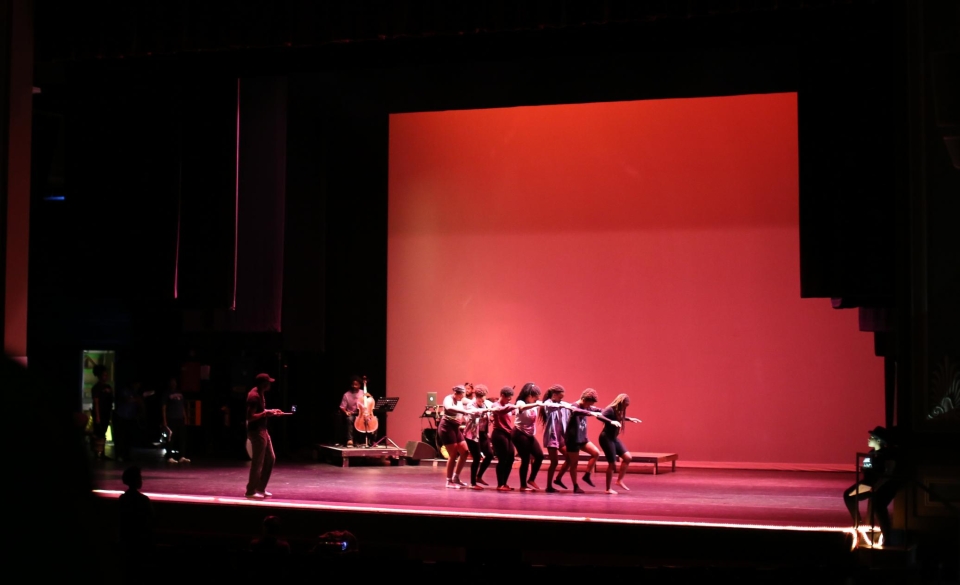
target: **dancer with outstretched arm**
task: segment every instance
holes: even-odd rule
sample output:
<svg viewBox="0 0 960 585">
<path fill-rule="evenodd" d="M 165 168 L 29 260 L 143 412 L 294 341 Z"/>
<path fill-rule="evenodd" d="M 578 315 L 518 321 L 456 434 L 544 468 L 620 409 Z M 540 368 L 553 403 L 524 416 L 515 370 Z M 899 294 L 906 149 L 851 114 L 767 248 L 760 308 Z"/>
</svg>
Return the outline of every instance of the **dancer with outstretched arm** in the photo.
<svg viewBox="0 0 960 585">
<path fill-rule="evenodd" d="M 464 415 L 468 414 L 462 403 L 465 393 L 465 388 L 459 385 L 452 388 L 452 393 L 443 399 L 443 414 L 437 432 L 439 442 L 446 448 L 448 457 L 445 473 L 446 477 L 445 488 L 456 489 L 469 486 L 460 480 L 460 474 L 465 464 L 467 455 L 469 451 L 461 427 Z"/>
<path fill-rule="evenodd" d="M 550 462 L 547 472 L 546 493 L 553 493 L 557 491 L 554 484 L 563 489 L 567 489 L 561 480 L 568 467 L 566 456 L 565 441 L 564 435 L 570 416 L 570 404 L 563 401 L 565 390 L 563 386 L 558 384 L 552 386 L 544 393 L 545 399 L 542 406 L 539 410 L 539 420 L 543 430 L 543 446 L 547 449 Z M 564 458 L 559 470 L 557 471 L 560 456 Z"/>
<path fill-rule="evenodd" d="M 520 491 L 540 491 L 536 479 L 544 457 L 542 448 L 536 436 L 539 405 L 519 411 L 515 418 L 515 425 L 512 434 L 513 441 L 520 459 Z M 516 400 L 518 407 L 530 404 L 541 404 L 539 399 L 541 394 L 540 388 L 532 381 L 523 386 Z"/>
<path fill-rule="evenodd" d="M 571 405 L 570 416 L 565 435 L 567 462 L 572 483 L 573 493 L 585 493 L 578 485 L 577 473 L 580 450 L 586 451 L 590 456 L 583 478 L 584 482 L 593 486 L 590 476 L 596 464 L 600 453 L 596 445 L 589 441 L 587 435 L 587 416 L 594 416 L 603 422 L 618 427 L 622 426 L 619 421 L 609 419 L 601 414 L 601 409 L 595 406 L 599 399 L 596 390 L 589 388 L 584 390 L 579 400 Z"/>
<path fill-rule="evenodd" d="M 609 420 L 619 422 L 619 426 L 605 422 L 599 437 L 599 443 L 607 461 L 606 478 L 606 493 L 612 495 L 618 494 L 611 485 L 618 455 L 620 459 L 619 473 L 615 485 L 626 491 L 630 491 L 623 481 L 629 464 L 632 460 L 632 456 L 619 437 L 624 422 L 641 423 L 640 419 L 626 416 L 626 410 L 630 403 L 629 395 L 621 393 L 617 396 L 612 403 L 602 410 L 601 415 Z"/>
<path fill-rule="evenodd" d="M 464 435 L 472 460 L 470 470 L 470 489 L 482 490 L 485 483 L 481 478 L 484 472 L 491 463 L 493 455 L 487 434 L 487 427 L 489 422 L 491 401 L 486 400 L 487 389 L 485 385 L 479 383 L 474 390 L 474 399 L 466 405 L 467 413 L 465 417 Z"/>
<path fill-rule="evenodd" d="M 512 387 L 506 386 L 501 389 L 499 399 L 491 405 L 493 422 L 492 441 L 497 460 L 496 472 L 498 486 L 497 491 L 515 491 L 508 484 L 509 475 L 515 458 L 515 450 L 512 438 L 516 413 L 538 406 L 538 402 L 520 405 L 509 403 L 515 392 Z"/>
</svg>

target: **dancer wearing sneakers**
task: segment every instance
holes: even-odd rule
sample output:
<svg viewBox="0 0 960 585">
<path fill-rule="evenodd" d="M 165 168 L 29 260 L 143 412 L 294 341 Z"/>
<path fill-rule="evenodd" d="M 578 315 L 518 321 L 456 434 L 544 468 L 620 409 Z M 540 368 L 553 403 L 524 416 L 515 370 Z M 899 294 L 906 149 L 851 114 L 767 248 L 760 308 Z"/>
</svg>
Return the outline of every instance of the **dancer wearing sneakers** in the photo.
<svg viewBox="0 0 960 585">
<path fill-rule="evenodd" d="M 446 449 L 448 458 L 446 466 L 446 488 L 457 489 L 470 486 L 460 480 L 460 473 L 466 462 L 466 457 L 469 452 L 461 425 L 468 411 L 463 405 L 465 388 L 459 385 L 453 388 L 453 393 L 445 397 L 443 401 L 443 414 L 437 432 L 438 440 Z"/>
<path fill-rule="evenodd" d="M 523 386 L 517 398 L 516 403 L 518 407 L 528 404 L 534 404 L 533 407 L 518 411 L 514 421 L 515 425 L 511 436 L 515 447 L 520 458 L 520 491 L 539 491 L 539 487 L 535 481 L 544 458 L 542 448 L 536 436 L 536 425 L 538 417 L 538 411 L 543 403 L 539 400 L 541 393 L 540 389 L 536 384 L 529 382 Z"/>
<path fill-rule="evenodd" d="M 474 392 L 474 400 L 466 406 L 468 414 L 465 418 L 464 436 L 472 460 L 470 470 L 471 481 L 470 485 L 471 489 L 483 489 L 482 485 L 486 485 L 482 478 L 483 473 L 492 462 L 492 455 L 487 434 L 487 426 L 490 416 L 490 407 L 492 403 L 485 398 L 487 393 L 486 385 L 478 384 Z"/>
<path fill-rule="evenodd" d="M 265 409 L 265 393 L 270 390 L 272 384 L 275 380 L 265 373 L 256 375 L 256 386 L 248 393 L 246 411 L 247 438 L 250 440 L 252 448 L 252 459 L 248 482 L 245 493 L 246 497 L 253 499 L 263 499 L 272 495 L 266 490 L 275 460 L 275 456 L 267 426 L 268 419 L 283 414 L 279 409 Z"/>
<path fill-rule="evenodd" d="M 623 482 L 628 466 L 633 457 L 619 438 L 623 422 L 641 423 L 641 419 L 626 417 L 626 411 L 630 401 L 628 394 L 620 394 L 600 413 L 604 418 L 621 423 L 618 426 L 605 422 L 604 427 L 600 434 L 599 439 L 600 446 L 604 453 L 607 462 L 606 477 L 606 493 L 612 495 L 618 494 L 612 488 L 611 484 L 618 455 L 620 459 L 619 473 L 616 482 L 617 486 L 626 491 L 630 490 Z"/>
<path fill-rule="evenodd" d="M 508 480 L 515 456 L 514 446 L 512 436 L 514 425 L 514 419 L 517 413 L 538 406 L 537 402 L 526 404 L 511 404 L 510 399 L 515 395 L 512 387 L 506 386 L 501 389 L 498 401 L 492 404 L 492 422 L 493 426 L 492 443 L 497 459 L 496 473 L 498 484 L 497 491 L 511 491 L 515 489 L 508 486 Z"/>
<path fill-rule="evenodd" d="M 600 408 L 595 406 L 599 399 L 596 391 L 591 388 L 584 390 L 579 400 L 571 405 L 571 415 L 565 432 L 566 456 L 574 493 L 585 493 L 578 485 L 577 473 L 580 450 L 586 451 L 590 456 L 583 479 L 588 485 L 593 486 L 590 476 L 599 457 L 599 449 L 587 438 L 587 416 L 593 416 L 608 424 L 619 427 L 621 423 L 603 416 Z"/>
<path fill-rule="evenodd" d="M 477 475 L 477 484 L 486 487 L 488 484 L 482 479 L 485 472 L 492 463 L 494 456 L 494 452 L 491 439 L 493 420 L 492 412 L 487 412 L 485 416 L 481 417 L 478 423 L 478 439 L 479 447 L 484 459 L 479 467 Z M 477 393 L 481 396 L 484 407 L 492 409 L 494 403 L 486 398 L 489 393 L 488 387 L 481 384 L 477 386 Z M 478 398 L 478 405 L 480 401 Z"/>
<path fill-rule="evenodd" d="M 547 471 L 546 492 L 553 493 L 557 491 L 554 487 L 554 483 L 562 489 L 568 489 L 562 482 L 562 477 L 568 468 L 565 445 L 564 435 L 570 416 L 571 405 L 563 401 L 565 390 L 562 385 L 553 385 L 545 393 L 546 399 L 539 411 L 539 420 L 543 429 L 543 447 L 547 448 L 550 464 Z M 563 455 L 563 461 L 558 472 L 559 455 Z"/>
</svg>

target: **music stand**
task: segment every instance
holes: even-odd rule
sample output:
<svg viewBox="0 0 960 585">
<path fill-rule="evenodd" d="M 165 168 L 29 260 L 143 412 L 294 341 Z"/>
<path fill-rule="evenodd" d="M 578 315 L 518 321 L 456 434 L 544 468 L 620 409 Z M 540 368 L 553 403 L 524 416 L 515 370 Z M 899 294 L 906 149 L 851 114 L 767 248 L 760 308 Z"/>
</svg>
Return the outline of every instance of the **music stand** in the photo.
<svg viewBox="0 0 960 585">
<path fill-rule="evenodd" d="M 399 397 L 384 397 L 382 398 L 378 398 L 374 406 L 374 410 L 379 410 L 384 412 L 385 422 L 386 420 L 386 414 L 390 412 L 394 411 L 399 400 Z M 372 445 L 372 447 L 377 447 L 384 441 L 386 441 L 395 448 L 400 449 L 399 446 L 385 435 Z"/>
</svg>

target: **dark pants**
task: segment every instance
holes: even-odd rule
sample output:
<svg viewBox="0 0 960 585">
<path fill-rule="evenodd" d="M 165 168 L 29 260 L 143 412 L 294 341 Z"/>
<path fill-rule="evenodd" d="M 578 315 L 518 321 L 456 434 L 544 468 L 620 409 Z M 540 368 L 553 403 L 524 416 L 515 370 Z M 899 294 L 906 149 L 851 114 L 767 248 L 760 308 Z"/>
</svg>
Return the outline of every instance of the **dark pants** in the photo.
<svg viewBox="0 0 960 585">
<path fill-rule="evenodd" d="M 511 471 L 515 456 L 514 446 L 510 433 L 502 429 L 498 428 L 493 430 L 492 441 L 493 447 L 497 457 L 496 473 L 497 477 L 498 487 L 506 485 Z"/>
<path fill-rule="evenodd" d="M 356 413 L 348 415 L 343 415 L 345 427 L 344 431 L 345 437 L 344 443 L 351 442 L 355 442 L 355 421 L 357 417 Z"/>
<path fill-rule="evenodd" d="M 494 453 L 491 440 L 487 432 L 488 431 L 481 431 L 479 437 L 479 443 L 480 451 L 483 456 L 483 460 L 478 470 L 477 478 L 481 480 L 485 472 L 492 463 L 494 458 Z"/>
<path fill-rule="evenodd" d="M 274 452 L 270 435 L 266 429 L 248 432 L 247 436 L 251 443 L 252 450 L 251 465 L 248 483 L 246 489 L 246 495 L 251 495 L 258 492 L 263 494 L 269 481 L 276 458 Z"/>
<path fill-rule="evenodd" d="M 107 412 L 106 415 L 101 415 L 100 423 L 94 422 L 93 429 L 93 450 L 99 454 L 103 454 L 105 450 L 106 440 L 106 434 L 110 425 L 111 413 Z"/>
<path fill-rule="evenodd" d="M 113 422 L 113 436 L 116 456 L 128 461 L 131 457 L 132 444 L 137 426 L 137 419 L 129 419 L 116 416 Z"/>
<path fill-rule="evenodd" d="M 520 483 L 522 488 L 527 486 L 528 481 L 535 481 L 544 458 L 543 450 L 539 442 L 535 437 L 528 435 L 520 430 L 515 428 L 512 434 L 512 439 L 520 458 Z"/>
<path fill-rule="evenodd" d="M 616 465 L 618 457 L 624 455 L 627 451 L 619 437 L 610 437 L 604 431 L 599 436 L 599 441 L 600 447 L 605 456 L 608 465 Z"/>
<path fill-rule="evenodd" d="M 471 485 L 477 485 L 478 478 L 482 478 L 483 474 L 492 462 L 492 455 L 489 448 L 489 440 L 484 437 L 482 440 L 473 440 L 467 439 L 466 442 L 472 458 L 470 471 L 471 477 Z"/>
<path fill-rule="evenodd" d="M 882 533 L 889 538 L 892 525 L 887 506 L 893 501 L 899 486 L 891 480 L 870 491 L 853 496 L 848 495 L 860 484 L 853 484 L 844 491 L 844 502 L 854 522 L 861 524 L 858 503 L 863 500 L 869 500 L 869 506 L 879 525 Z"/>
<path fill-rule="evenodd" d="M 178 460 L 186 455 L 187 444 L 187 440 L 186 436 L 187 428 L 183 420 L 177 420 L 168 420 L 168 425 L 171 432 L 170 440 L 167 446 L 167 458 Z"/>
</svg>

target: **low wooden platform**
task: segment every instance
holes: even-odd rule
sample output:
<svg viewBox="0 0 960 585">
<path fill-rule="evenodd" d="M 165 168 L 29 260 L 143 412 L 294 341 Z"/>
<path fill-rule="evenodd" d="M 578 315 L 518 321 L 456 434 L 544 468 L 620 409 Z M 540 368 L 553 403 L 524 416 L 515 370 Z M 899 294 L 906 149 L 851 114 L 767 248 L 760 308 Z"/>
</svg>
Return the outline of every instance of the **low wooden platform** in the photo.
<svg viewBox="0 0 960 585">
<path fill-rule="evenodd" d="M 653 474 L 657 475 L 659 471 L 659 465 L 663 463 L 671 463 L 671 471 L 676 472 L 676 464 L 678 457 L 678 453 L 631 452 L 632 460 L 631 465 L 628 471 L 633 472 L 639 472 L 636 466 L 637 463 L 645 463 L 654 465 Z M 598 459 L 597 468 L 598 471 L 606 469 L 607 462 L 605 456 L 601 454 Z M 589 455 L 581 451 L 580 454 L 580 461 L 584 462 L 590 459 Z"/>
<path fill-rule="evenodd" d="M 676 472 L 676 462 L 679 456 L 675 453 L 651 453 L 639 452 L 637 453 L 631 453 L 632 457 L 632 463 L 652 463 L 654 466 L 654 475 L 658 474 L 659 464 L 668 462 L 671 463 L 671 471 Z"/>
<path fill-rule="evenodd" d="M 406 451 L 395 446 L 378 446 L 374 447 L 329 445 L 317 445 L 318 458 L 333 464 L 339 463 L 343 467 L 349 467 L 350 459 L 356 458 L 365 459 L 375 458 L 384 459 L 389 459 L 391 464 L 404 465 L 406 457 Z"/>
</svg>

